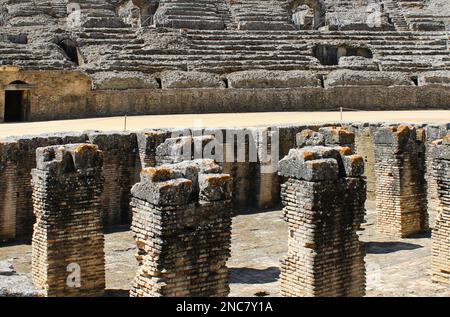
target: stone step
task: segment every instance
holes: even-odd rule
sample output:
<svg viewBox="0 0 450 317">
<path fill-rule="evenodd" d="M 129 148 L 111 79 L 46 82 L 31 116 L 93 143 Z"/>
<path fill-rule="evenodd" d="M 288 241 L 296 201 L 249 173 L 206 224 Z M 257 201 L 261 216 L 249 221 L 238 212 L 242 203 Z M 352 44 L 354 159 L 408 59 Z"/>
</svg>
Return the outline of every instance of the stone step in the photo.
<svg viewBox="0 0 450 317">
<path fill-rule="evenodd" d="M 247 62 L 258 61 L 271 61 L 275 59 L 282 61 L 290 60 L 301 61 L 310 61 L 315 59 L 311 56 L 305 55 L 286 55 L 282 54 L 260 55 L 230 55 L 226 56 L 220 55 L 203 55 L 200 60 L 199 57 L 195 55 L 191 55 L 189 56 L 185 55 L 180 58 L 180 56 L 173 55 L 173 56 L 162 55 L 142 56 L 124 54 L 118 56 L 112 57 L 108 60 L 133 61 L 140 61 L 147 62 L 149 59 L 149 57 L 159 62 L 164 61 L 199 61 L 204 62 L 209 61 L 213 63 L 236 62 L 234 61 L 242 62 L 249 61 Z"/>
</svg>

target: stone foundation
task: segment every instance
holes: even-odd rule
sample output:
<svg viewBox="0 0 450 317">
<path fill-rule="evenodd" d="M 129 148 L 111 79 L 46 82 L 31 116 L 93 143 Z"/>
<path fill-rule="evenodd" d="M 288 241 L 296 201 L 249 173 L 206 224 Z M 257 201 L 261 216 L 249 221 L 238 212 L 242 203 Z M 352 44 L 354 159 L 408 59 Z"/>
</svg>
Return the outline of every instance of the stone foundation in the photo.
<svg viewBox="0 0 450 317">
<path fill-rule="evenodd" d="M 437 185 L 437 190 L 439 201 L 439 207 L 435 226 L 432 232 L 432 277 L 433 281 L 444 283 L 450 286 L 450 204 L 450 135 L 448 135 L 441 141 L 437 141 L 433 151 L 434 160 L 433 163 L 434 173 Z"/>
<path fill-rule="evenodd" d="M 303 148 L 291 150 L 288 156 L 280 161 L 280 175 L 289 178 L 282 186 L 281 191 L 284 219 L 289 223 L 288 253 L 281 261 L 280 287 L 282 296 L 365 296 L 365 278 L 364 249 L 359 241 L 357 232 L 365 213 L 364 205 L 366 197 L 365 188 L 366 184 L 363 176 L 364 164 L 361 156 L 352 154 L 349 148 L 339 147 L 307 146 Z"/>
<path fill-rule="evenodd" d="M 417 138 L 423 132 L 413 127 L 398 126 L 381 127 L 375 130 L 372 135 L 374 145 L 375 161 L 376 185 L 377 228 L 382 233 L 401 237 L 405 237 L 428 229 L 427 195 L 426 185 L 424 176 L 425 172 L 423 137 Z"/>
<path fill-rule="evenodd" d="M 32 277 L 35 285 L 44 290 L 46 296 L 103 296 L 105 288 L 105 265 L 104 242 L 100 197 L 103 189 L 103 179 L 101 175 L 102 165 L 102 154 L 95 145 L 75 144 L 71 145 L 37 148 L 37 168 L 32 170 L 32 175 L 34 212 L 36 216 L 32 242 Z"/>
<path fill-rule="evenodd" d="M 138 247 L 137 259 L 140 265 L 130 293 L 132 297 L 150 296 L 227 296 L 229 292 L 227 260 L 230 256 L 231 238 L 231 213 L 232 178 L 227 174 L 218 174 L 220 168 L 208 159 L 153 168 L 144 169 L 141 174 L 141 182 L 135 185 L 132 190 L 133 197 L 132 201 L 133 213 L 132 231 Z"/>
</svg>

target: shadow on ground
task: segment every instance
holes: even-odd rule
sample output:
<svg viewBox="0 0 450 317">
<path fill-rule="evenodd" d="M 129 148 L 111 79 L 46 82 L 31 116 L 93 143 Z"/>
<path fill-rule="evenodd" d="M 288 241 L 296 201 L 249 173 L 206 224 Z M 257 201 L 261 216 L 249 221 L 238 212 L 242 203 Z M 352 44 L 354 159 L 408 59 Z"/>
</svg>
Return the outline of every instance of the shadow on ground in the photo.
<svg viewBox="0 0 450 317">
<path fill-rule="evenodd" d="M 117 289 L 106 289 L 105 292 L 105 297 L 129 297 L 129 290 Z"/>
<path fill-rule="evenodd" d="M 391 253 L 404 250 L 414 250 L 420 248 L 422 248 L 422 246 L 417 244 L 400 242 L 366 242 L 365 245 L 366 249 L 366 253 L 371 254 L 384 254 Z"/>
<path fill-rule="evenodd" d="M 279 279 L 280 269 L 277 267 L 270 267 L 265 269 L 243 268 L 230 268 L 230 283 L 249 284 L 262 284 L 275 282 Z"/>
</svg>

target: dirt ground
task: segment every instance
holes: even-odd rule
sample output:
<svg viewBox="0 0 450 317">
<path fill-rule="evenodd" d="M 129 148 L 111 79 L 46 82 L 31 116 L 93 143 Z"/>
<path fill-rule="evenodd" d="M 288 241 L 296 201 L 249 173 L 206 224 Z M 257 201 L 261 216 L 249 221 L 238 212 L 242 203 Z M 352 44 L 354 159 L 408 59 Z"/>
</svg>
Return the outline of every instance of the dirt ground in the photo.
<svg viewBox="0 0 450 317">
<path fill-rule="evenodd" d="M 375 214 L 373 202 L 368 202 L 367 222 L 363 226 L 361 233 L 361 239 L 366 244 L 367 296 L 450 296 L 450 291 L 447 286 L 430 282 L 430 248 L 431 244 L 430 233 L 425 233 L 408 239 L 392 238 L 378 234 L 375 229 Z M 275 211 L 251 213 L 234 217 L 233 222 L 232 249 L 232 255 L 229 261 L 231 296 L 278 296 L 279 260 L 287 250 L 287 225 L 280 217 L 282 212 Z M 136 251 L 134 242 L 129 231 L 119 231 L 106 235 L 106 251 L 107 287 L 109 296 L 126 296 L 137 267 L 137 263 L 134 257 Z M 30 273 L 31 251 L 31 246 L 25 244 L 0 247 L 0 262 L 12 258 L 16 272 Z"/>
<path fill-rule="evenodd" d="M 338 123 L 341 119 L 340 112 L 269 112 L 267 113 L 244 113 L 212 114 L 172 115 L 148 116 L 134 116 L 126 118 L 126 130 L 135 131 L 146 129 L 158 128 L 203 127 L 248 127 L 262 125 L 309 124 Z M 0 123 L 0 137 L 62 132 L 72 131 L 99 130 L 108 131 L 125 129 L 125 117 L 100 118 L 56 121 L 23 123 Z M 370 111 L 358 112 L 346 111 L 342 117 L 343 121 L 377 122 L 432 123 L 450 123 L 450 111 Z"/>
</svg>

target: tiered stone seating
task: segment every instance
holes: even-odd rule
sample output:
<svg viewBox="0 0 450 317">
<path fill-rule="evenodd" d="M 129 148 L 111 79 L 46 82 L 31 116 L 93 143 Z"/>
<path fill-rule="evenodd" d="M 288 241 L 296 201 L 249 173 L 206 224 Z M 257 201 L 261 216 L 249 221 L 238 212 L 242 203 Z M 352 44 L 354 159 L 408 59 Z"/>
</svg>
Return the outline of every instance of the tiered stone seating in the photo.
<svg viewBox="0 0 450 317">
<path fill-rule="evenodd" d="M 231 22 L 231 16 L 228 8 L 224 0 L 162 0 L 158 9 L 155 15 L 155 21 L 157 26 L 178 28 L 201 29 L 225 29 Z"/>
<path fill-rule="evenodd" d="M 74 33 L 83 56 L 85 62 L 89 63 L 96 60 L 96 57 L 100 49 L 94 49 L 92 46 L 110 47 L 115 45 L 122 46 L 133 44 L 144 44 L 143 40 L 139 40 L 136 35 L 136 32 L 131 25 L 125 23 L 115 12 L 115 7 L 112 3 L 104 1 L 102 2 L 95 0 L 86 0 L 80 3 L 81 13 L 81 27 Z"/>
<path fill-rule="evenodd" d="M 287 1 L 285 0 L 228 0 L 229 5 L 233 16 L 235 19 L 240 30 L 291 30 L 295 29 L 286 5 Z"/>
<path fill-rule="evenodd" d="M 432 8 L 429 7 L 429 2 L 424 0 L 392 0 L 392 2 L 396 1 L 395 2 L 398 8 L 402 11 L 409 29 L 415 30 L 432 31 L 441 31 L 445 29 L 445 24 L 442 19 L 450 19 L 450 12 L 444 10 L 437 12 Z"/>
<path fill-rule="evenodd" d="M 409 30 L 409 26 L 403 13 L 401 9 L 401 8 L 396 0 L 384 0 L 385 5 L 385 9 L 388 13 L 388 15 L 391 21 L 394 25 L 397 31 L 404 31 Z"/>
<path fill-rule="evenodd" d="M 42 0 L 38 1 L 28 0 L 8 0 L 8 24 L 15 26 L 28 26 L 54 23 L 58 23 L 58 19 L 64 18 L 66 15 L 66 0 Z"/>
<path fill-rule="evenodd" d="M 407 32 L 324 32 L 302 31 L 279 32 L 269 31 L 253 31 L 249 32 L 235 31 L 222 31 L 192 30 L 182 35 L 186 40 L 183 45 L 176 49 L 159 49 L 149 48 L 145 45 L 131 45 L 119 47 L 105 51 L 96 65 L 86 65 L 89 71 L 104 69 L 122 71 L 141 71 L 149 73 L 170 69 L 176 69 L 188 71 L 199 71 L 219 73 L 228 73 L 237 71 L 257 69 L 278 70 L 297 70 L 301 69 L 322 70 L 346 69 L 363 70 L 410 71 L 450 69 L 449 54 L 446 48 L 447 38 L 444 33 L 426 32 L 419 33 Z M 312 48 L 318 44 L 344 45 L 351 42 L 354 47 L 368 47 L 373 53 L 372 65 L 370 69 L 366 64 L 338 65 L 324 66 L 312 55 Z"/>
<path fill-rule="evenodd" d="M 31 44 L 19 44 L 8 42 L 0 42 L 0 65 L 4 65 L 19 66 L 24 69 L 50 70 L 63 69 L 69 69 L 74 67 L 74 65 L 61 51 L 56 44 L 49 43 Z"/>
</svg>

